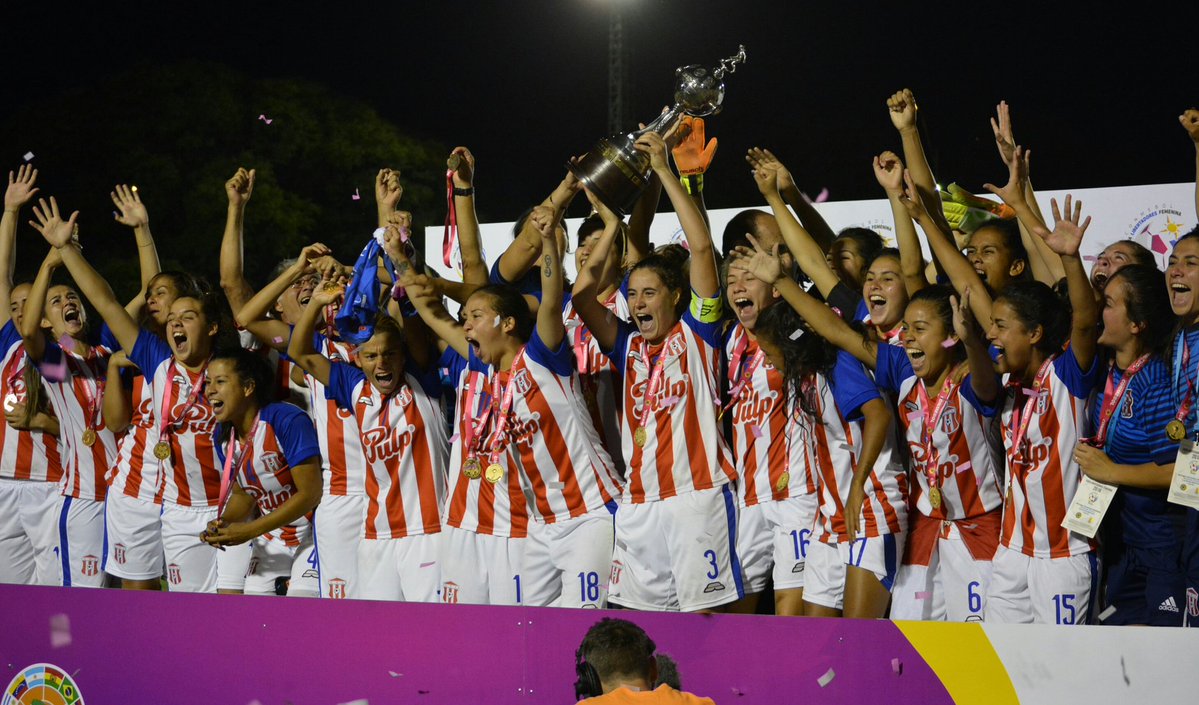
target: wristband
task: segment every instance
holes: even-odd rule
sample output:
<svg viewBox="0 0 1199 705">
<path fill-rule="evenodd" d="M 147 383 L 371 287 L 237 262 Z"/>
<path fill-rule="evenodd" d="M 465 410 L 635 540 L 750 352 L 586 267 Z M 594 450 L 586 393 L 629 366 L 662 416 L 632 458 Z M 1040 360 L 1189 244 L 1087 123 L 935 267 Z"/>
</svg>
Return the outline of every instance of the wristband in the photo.
<svg viewBox="0 0 1199 705">
<path fill-rule="evenodd" d="M 474 192 L 473 186 L 466 188 L 462 188 L 454 187 L 453 192 L 454 196 L 459 197 L 468 197 L 473 196 Z"/>
<path fill-rule="evenodd" d="M 680 182 L 689 195 L 695 195 L 702 194 L 704 186 L 703 174 L 688 175 L 680 177 Z"/>
</svg>

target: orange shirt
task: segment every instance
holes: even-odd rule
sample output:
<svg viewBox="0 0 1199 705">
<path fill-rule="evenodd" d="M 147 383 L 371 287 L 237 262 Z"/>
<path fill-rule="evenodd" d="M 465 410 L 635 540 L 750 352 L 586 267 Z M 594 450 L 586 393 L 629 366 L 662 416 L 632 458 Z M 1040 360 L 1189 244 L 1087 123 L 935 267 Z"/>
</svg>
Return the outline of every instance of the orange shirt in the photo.
<svg viewBox="0 0 1199 705">
<path fill-rule="evenodd" d="M 716 705 L 712 699 L 699 697 L 692 694 L 676 690 L 664 684 L 652 691 L 635 691 L 623 686 L 607 694 L 581 701 L 587 705 Z"/>
</svg>

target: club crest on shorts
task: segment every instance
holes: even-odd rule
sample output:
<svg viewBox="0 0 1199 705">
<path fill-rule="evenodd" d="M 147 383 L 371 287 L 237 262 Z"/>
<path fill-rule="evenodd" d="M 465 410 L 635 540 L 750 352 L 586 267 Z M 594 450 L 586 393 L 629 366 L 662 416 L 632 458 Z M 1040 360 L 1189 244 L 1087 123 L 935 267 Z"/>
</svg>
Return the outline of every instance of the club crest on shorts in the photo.
<svg viewBox="0 0 1199 705">
<path fill-rule="evenodd" d="M 346 584 L 344 580 L 340 579 L 331 579 L 329 582 L 329 598 L 334 599 L 346 599 Z"/>
<path fill-rule="evenodd" d="M 114 559 L 117 564 L 123 565 L 126 561 L 126 548 L 124 544 L 116 543 L 114 546 Z"/>
<path fill-rule="evenodd" d="M 94 576 L 98 574 L 99 570 L 99 561 L 97 557 L 93 555 L 86 555 L 81 560 L 81 573 L 85 576 Z"/>
<path fill-rule="evenodd" d="M 180 567 L 176 564 L 169 564 L 167 570 L 167 577 L 170 584 L 175 585 L 179 585 L 181 582 L 181 576 Z"/>
<path fill-rule="evenodd" d="M 459 586 L 453 582 L 444 582 L 442 589 L 442 602 L 448 604 L 457 604 L 459 599 Z"/>
<path fill-rule="evenodd" d="M 1187 600 L 1187 614 L 1191 617 L 1199 617 L 1199 592 L 1197 592 L 1195 588 L 1187 588 L 1186 598 Z"/>
</svg>

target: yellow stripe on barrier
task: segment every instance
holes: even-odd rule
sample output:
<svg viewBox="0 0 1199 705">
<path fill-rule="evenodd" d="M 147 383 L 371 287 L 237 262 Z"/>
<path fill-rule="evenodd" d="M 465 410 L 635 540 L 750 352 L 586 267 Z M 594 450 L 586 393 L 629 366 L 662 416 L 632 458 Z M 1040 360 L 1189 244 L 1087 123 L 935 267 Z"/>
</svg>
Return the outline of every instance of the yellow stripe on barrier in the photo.
<svg viewBox="0 0 1199 705">
<path fill-rule="evenodd" d="M 981 626 L 974 623 L 909 622 L 899 621 L 896 625 L 935 673 L 957 705 L 972 705 L 980 702 L 989 705 L 1018 705 L 1019 701 L 1013 685 L 1007 672 Z"/>
</svg>

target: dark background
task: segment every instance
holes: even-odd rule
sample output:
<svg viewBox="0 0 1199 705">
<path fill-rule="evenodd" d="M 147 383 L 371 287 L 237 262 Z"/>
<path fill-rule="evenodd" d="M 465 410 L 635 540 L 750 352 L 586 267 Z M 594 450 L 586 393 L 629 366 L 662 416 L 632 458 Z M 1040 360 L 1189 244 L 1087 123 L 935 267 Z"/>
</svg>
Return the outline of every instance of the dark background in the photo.
<svg viewBox="0 0 1199 705">
<path fill-rule="evenodd" d="M 351 261 L 373 225 L 372 176 L 383 165 L 404 170 L 404 202 L 422 225 L 442 222 L 444 155 L 457 143 L 471 147 L 479 159 L 478 206 L 482 221 L 508 220 L 546 195 L 562 175 L 565 158 L 587 150 L 606 130 L 608 4 L 601 0 L 304 4 L 263 2 L 180 9 L 140 3 L 104 4 L 85 10 L 49 3 L 4 8 L 0 166 L 14 168 L 33 150 L 44 196 L 54 193 L 68 209 L 80 208 L 84 244 L 125 296 L 137 288 L 131 239 L 112 220 L 107 194 L 115 182 L 139 184 L 165 263 L 215 277 L 217 245 L 224 220 L 223 182 L 240 165 L 258 167 L 260 179 L 248 213 L 247 268 L 258 284 L 278 259 L 319 238 Z M 883 105 L 888 94 L 906 85 L 917 93 L 927 148 L 938 178 L 974 189 L 1004 178 L 987 122 L 1000 98 L 1012 104 L 1017 141 L 1033 149 L 1032 178 L 1039 189 L 1192 181 L 1195 153 L 1176 116 L 1199 101 L 1193 5 L 1126 4 L 1117 11 L 1084 3 L 1041 7 L 1002 3 L 815 3 L 624 0 L 633 87 L 627 103 L 634 121 L 651 119 L 671 97 L 673 68 L 688 63 L 713 64 L 745 43 L 750 62 L 728 78 L 725 110 L 707 125 L 721 145 L 706 182 L 709 207 L 751 206 L 760 201 L 741 156 L 750 145 L 768 146 L 783 159 L 808 194 L 827 186 L 834 201 L 879 196 L 868 162 L 879 150 L 899 146 Z M 36 233 L 22 225 L 18 271 L 31 273 L 42 251 Z M 261 112 L 275 120 L 269 127 L 256 119 Z"/>
</svg>

